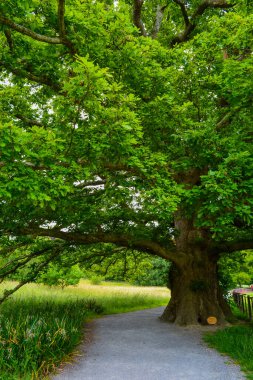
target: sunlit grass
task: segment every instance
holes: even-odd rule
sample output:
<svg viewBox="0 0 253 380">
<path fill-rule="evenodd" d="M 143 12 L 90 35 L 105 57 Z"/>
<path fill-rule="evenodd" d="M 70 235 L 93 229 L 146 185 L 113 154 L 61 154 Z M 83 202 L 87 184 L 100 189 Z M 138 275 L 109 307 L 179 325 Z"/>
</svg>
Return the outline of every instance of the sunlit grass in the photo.
<svg viewBox="0 0 253 380">
<path fill-rule="evenodd" d="M 69 287 L 63 290 L 59 288 L 33 284 L 27 285 L 0 307 L 0 380 L 29 380 L 45 377 L 67 355 L 73 351 L 83 336 L 83 326 L 86 319 L 99 314 L 109 314 L 137 310 L 165 305 L 169 298 L 169 292 L 167 288 L 145 287 L 136 287 L 122 284 L 106 283 L 99 285 L 92 285 L 87 281 L 82 281 L 78 287 Z M 10 282 L 1 285 L 0 294 L 7 288 L 12 288 L 15 284 Z"/>
<path fill-rule="evenodd" d="M 162 306 L 167 304 L 170 296 L 170 291 L 164 287 L 145 287 L 131 286 L 127 284 L 108 282 L 104 282 L 100 285 L 93 285 L 87 280 L 82 280 L 78 286 L 72 286 L 68 287 L 63 290 L 58 287 L 52 287 L 35 284 L 29 284 L 22 288 L 19 292 L 14 295 L 13 299 L 26 298 L 36 299 L 38 297 L 42 297 L 46 299 L 51 299 L 59 301 L 69 299 L 67 298 L 82 299 L 95 299 L 104 309 L 104 314 L 110 314 L 143 309 Z M 13 287 L 13 283 L 10 282 L 0 286 L 0 293 L 4 289 Z"/>
<path fill-rule="evenodd" d="M 106 314 L 120 313 L 126 311 L 131 311 L 154 307 L 162 306 L 168 303 L 170 292 L 167 288 L 161 287 L 142 287 L 125 285 L 105 282 L 98 286 L 96 285 L 92 285 L 87 281 L 81 281 L 77 289 L 73 287 L 67 290 L 84 297 L 89 297 L 91 296 L 99 302 L 104 308 Z"/>
<path fill-rule="evenodd" d="M 215 348 L 222 353 L 228 354 L 232 358 L 246 371 L 246 375 L 248 379 L 253 379 L 253 326 L 252 324 L 248 326 L 235 326 L 219 330 L 213 334 L 209 334 L 204 337 L 205 341 L 209 343 L 210 346 Z"/>
</svg>

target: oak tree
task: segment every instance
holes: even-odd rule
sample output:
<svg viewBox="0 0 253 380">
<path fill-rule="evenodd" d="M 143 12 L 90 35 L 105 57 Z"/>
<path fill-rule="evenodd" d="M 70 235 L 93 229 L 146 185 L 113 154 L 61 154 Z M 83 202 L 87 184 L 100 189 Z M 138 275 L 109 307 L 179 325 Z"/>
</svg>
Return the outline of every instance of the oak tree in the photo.
<svg viewBox="0 0 253 380">
<path fill-rule="evenodd" d="M 253 163 L 252 154 L 252 60 L 252 9 L 249 2 L 224 0 L 173 0 L 169 2 L 158 0 L 95 1 L 91 0 L 7 0 L 0 3 L 0 197 L 0 226 L 2 239 L 9 241 L 1 253 L 7 257 L 10 251 L 19 253 L 1 268 L 1 277 L 28 264 L 30 280 L 60 254 L 68 248 L 75 262 L 99 257 L 101 251 L 112 245 L 117 249 L 145 252 L 174 262 L 170 272 L 171 300 L 161 318 L 179 324 L 206 323 L 208 316 L 215 316 L 221 324 L 231 314 L 217 281 L 217 262 L 223 254 L 252 248 Z M 44 259 L 31 264 L 39 256 Z M 80 248 L 87 247 L 86 255 Z"/>
</svg>

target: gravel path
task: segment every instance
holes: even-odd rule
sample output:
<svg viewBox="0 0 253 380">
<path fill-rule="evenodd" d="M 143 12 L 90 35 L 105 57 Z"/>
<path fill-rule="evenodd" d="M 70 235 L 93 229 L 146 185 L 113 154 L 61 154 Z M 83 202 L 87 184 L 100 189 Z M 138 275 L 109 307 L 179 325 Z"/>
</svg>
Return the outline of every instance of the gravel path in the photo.
<svg viewBox="0 0 253 380">
<path fill-rule="evenodd" d="M 228 358 L 205 346 L 201 340 L 201 332 L 199 328 L 184 328 L 161 322 L 158 318 L 162 312 L 162 308 L 158 308 L 123 314 L 114 315 L 101 318 L 94 322 L 93 336 L 92 341 L 83 347 L 83 353 L 74 364 L 65 366 L 59 375 L 54 376 L 52 380 L 240 380 L 245 379 L 238 366 L 232 364 Z"/>
</svg>

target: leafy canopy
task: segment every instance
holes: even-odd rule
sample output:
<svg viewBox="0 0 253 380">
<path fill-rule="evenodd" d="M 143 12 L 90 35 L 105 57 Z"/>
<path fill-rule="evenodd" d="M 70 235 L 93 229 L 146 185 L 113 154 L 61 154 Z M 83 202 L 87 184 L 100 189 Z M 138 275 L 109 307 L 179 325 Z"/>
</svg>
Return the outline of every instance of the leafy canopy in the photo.
<svg viewBox="0 0 253 380">
<path fill-rule="evenodd" d="M 57 1 L 28 1 L 6 0 L 0 4 L 0 115 L 0 227 L 2 236 L 51 236 L 80 244 L 111 243 L 155 254 L 176 261 L 175 246 L 178 214 L 193 221 L 194 228 L 204 231 L 206 237 L 219 251 L 239 249 L 231 245 L 243 240 L 245 250 L 252 239 L 253 171 L 252 148 L 252 59 L 252 33 L 253 21 L 251 5 L 242 1 L 232 7 L 229 1 L 189 1 L 186 6 L 182 1 L 172 1 L 161 10 L 157 1 L 143 2 L 137 1 L 83 1 L 79 0 Z"/>
</svg>

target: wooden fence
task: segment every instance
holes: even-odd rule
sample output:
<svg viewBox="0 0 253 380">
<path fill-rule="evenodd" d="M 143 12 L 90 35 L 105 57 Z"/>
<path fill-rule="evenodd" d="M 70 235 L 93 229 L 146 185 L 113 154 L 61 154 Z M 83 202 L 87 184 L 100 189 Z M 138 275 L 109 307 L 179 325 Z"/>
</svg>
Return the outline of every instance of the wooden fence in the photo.
<svg viewBox="0 0 253 380">
<path fill-rule="evenodd" d="M 241 311 L 249 317 L 250 321 L 252 321 L 253 319 L 253 295 L 249 295 L 246 293 L 242 293 L 238 291 L 238 293 L 235 289 L 233 292 L 233 297 L 236 304 Z"/>
</svg>

